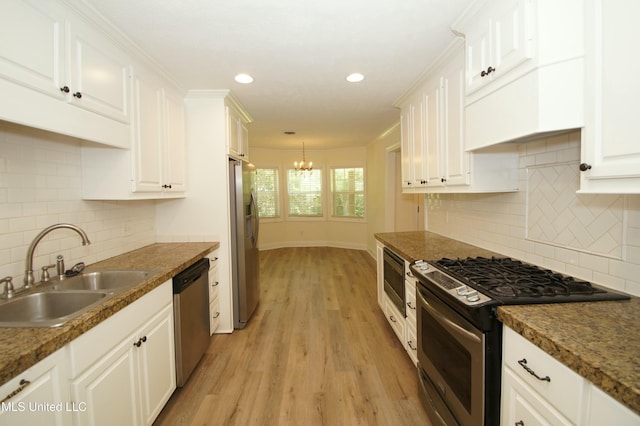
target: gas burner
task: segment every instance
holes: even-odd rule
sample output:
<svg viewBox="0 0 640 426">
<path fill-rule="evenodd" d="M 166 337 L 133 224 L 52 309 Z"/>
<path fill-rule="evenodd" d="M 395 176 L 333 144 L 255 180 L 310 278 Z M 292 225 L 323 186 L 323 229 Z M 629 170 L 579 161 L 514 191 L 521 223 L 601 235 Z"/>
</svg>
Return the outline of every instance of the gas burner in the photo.
<svg viewBox="0 0 640 426">
<path fill-rule="evenodd" d="M 601 289 L 588 282 L 580 280 L 510 258 L 493 258 L 479 257 L 475 258 L 461 258 L 455 259 L 443 258 L 435 263 L 441 269 L 467 285 L 476 289 L 495 299 L 507 304 L 524 303 L 545 303 L 571 301 L 606 300 L 626 298 L 622 295 Z"/>
</svg>

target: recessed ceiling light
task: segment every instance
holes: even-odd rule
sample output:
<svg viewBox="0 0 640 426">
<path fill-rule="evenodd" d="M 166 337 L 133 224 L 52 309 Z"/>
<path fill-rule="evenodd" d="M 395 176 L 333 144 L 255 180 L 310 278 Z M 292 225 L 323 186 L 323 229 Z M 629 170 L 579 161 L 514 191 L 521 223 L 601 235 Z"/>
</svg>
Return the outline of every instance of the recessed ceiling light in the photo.
<svg viewBox="0 0 640 426">
<path fill-rule="evenodd" d="M 362 81 L 364 79 L 364 75 L 360 73 L 353 73 L 346 77 L 346 80 L 353 83 Z"/>
<path fill-rule="evenodd" d="M 239 83 L 246 84 L 252 83 L 254 78 L 249 75 L 244 73 L 242 73 L 235 76 L 235 81 Z"/>
</svg>

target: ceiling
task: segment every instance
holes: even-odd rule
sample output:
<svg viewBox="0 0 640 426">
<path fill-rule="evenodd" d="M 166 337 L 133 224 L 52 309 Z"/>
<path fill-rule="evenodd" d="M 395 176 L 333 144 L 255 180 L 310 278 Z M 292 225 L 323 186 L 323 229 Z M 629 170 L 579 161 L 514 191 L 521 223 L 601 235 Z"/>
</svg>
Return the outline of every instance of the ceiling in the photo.
<svg viewBox="0 0 640 426">
<path fill-rule="evenodd" d="M 250 126 L 250 147 L 299 148 L 303 140 L 308 149 L 331 148 L 364 145 L 374 140 L 399 121 L 399 110 L 392 105 L 411 85 L 454 37 L 449 26 L 472 0 L 134 0 L 86 0 L 157 62 L 186 89 L 230 89 L 255 121 Z M 255 78 L 251 85 L 234 82 L 234 75 L 246 72 Z M 345 77 L 354 72 L 364 73 L 365 79 L 358 83 L 348 83 Z M 295 135 L 284 135 L 284 131 L 296 131 Z"/>
</svg>

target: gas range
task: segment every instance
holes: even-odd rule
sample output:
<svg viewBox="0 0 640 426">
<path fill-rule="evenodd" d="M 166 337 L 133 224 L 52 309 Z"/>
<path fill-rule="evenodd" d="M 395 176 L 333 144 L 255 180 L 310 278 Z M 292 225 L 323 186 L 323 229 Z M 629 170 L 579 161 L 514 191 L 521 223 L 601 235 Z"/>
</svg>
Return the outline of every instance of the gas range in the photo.
<svg viewBox="0 0 640 426">
<path fill-rule="evenodd" d="M 617 300 L 630 299 L 627 295 L 599 287 L 589 282 L 580 280 L 510 258 L 491 258 L 478 257 L 453 259 L 445 258 L 432 262 L 420 260 L 411 263 L 410 268 L 418 280 L 433 291 L 437 291 L 440 297 L 459 311 L 480 310 L 490 314 L 495 306 L 504 305 L 579 302 Z M 474 317 L 484 315 L 480 312 L 475 312 Z"/>
<path fill-rule="evenodd" d="M 500 424 L 501 365 L 502 343 L 502 323 L 497 319 L 496 308 L 502 305 L 574 302 L 629 299 L 627 295 L 604 289 L 585 281 L 579 280 L 509 258 L 479 258 L 443 259 L 432 262 L 421 260 L 410 263 L 410 269 L 418 282 L 416 286 L 418 376 L 421 387 L 420 396 L 434 424 L 489 425 Z"/>
</svg>

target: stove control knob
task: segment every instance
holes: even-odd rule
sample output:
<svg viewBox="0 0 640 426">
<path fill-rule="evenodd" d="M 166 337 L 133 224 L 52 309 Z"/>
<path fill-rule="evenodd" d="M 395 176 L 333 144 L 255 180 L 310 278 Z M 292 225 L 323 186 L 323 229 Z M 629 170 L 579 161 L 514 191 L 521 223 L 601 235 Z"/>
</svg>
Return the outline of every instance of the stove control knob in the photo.
<svg viewBox="0 0 640 426">
<path fill-rule="evenodd" d="M 466 295 L 466 297 L 467 301 L 472 302 L 476 302 L 480 300 L 480 296 L 478 292 L 479 291 L 474 290 L 473 291 L 469 291 Z"/>
<path fill-rule="evenodd" d="M 466 285 L 463 285 L 456 288 L 456 293 L 460 296 L 464 296 L 468 294 L 470 290 L 469 289 Z"/>
</svg>

